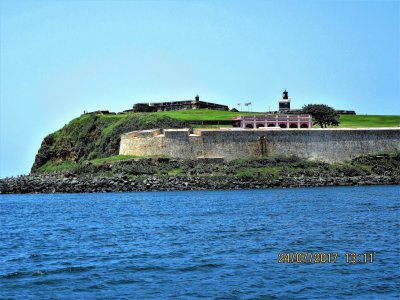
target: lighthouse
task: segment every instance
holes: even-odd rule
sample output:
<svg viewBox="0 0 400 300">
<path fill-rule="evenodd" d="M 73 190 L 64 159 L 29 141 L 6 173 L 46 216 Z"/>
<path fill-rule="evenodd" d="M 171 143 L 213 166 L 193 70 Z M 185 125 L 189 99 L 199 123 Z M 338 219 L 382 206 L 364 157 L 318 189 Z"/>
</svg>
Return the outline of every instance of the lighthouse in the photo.
<svg viewBox="0 0 400 300">
<path fill-rule="evenodd" d="M 282 95 L 282 99 L 279 100 L 279 112 L 284 113 L 289 112 L 290 110 L 290 106 L 291 98 L 289 98 L 288 93 L 285 88 L 285 90 Z"/>
</svg>

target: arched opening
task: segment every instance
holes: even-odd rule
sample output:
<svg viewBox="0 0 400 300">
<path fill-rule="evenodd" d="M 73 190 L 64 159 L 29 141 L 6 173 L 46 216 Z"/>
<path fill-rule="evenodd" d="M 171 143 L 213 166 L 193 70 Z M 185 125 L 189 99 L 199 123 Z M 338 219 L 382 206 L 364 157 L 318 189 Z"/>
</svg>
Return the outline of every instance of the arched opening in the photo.
<svg viewBox="0 0 400 300">
<path fill-rule="evenodd" d="M 257 124 L 257 128 L 264 127 L 264 125 L 262 124 Z"/>
<path fill-rule="evenodd" d="M 279 127 L 282 128 L 287 128 L 286 124 L 279 124 Z"/>
<path fill-rule="evenodd" d="M 250 129 L 254 128 L 253 127 L 253 125 L 249 124 L 248 123 L 245 127 L 245 128 Z"/>
<path fill-rule="evenodd" d="M 290 124 L 289 128 L 298 128 L 297 124 Z"/>
<path fill-rule="evenodd" d="M 308 124 L 301 124 L 300 128 L 308 128 Z"/>
<path fill-rule="evenodd" d="M 272 123 L 268 124 L 268 127 L 275 127 L 276 125 Z"/>
</svg>

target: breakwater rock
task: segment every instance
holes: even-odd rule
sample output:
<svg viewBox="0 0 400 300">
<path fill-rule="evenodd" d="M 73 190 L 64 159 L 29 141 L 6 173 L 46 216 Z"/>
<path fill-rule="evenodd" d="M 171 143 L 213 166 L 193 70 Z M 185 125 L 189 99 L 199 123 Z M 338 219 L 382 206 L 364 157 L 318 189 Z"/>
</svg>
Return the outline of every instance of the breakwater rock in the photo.
<svg viewBox="0 0 400 300">
<path fill-rule="evenodd" d="M 107 192 L 125 192 L 191 190 L 214 190 L 247 189 L 282 188 L 303 187 L 336 186 L 371 185 L 387 185 L 400 184 L 400 176 L 363 176 L 341 177 L 308 177 L 304 176 L 294 177 L 281 177 L 273 179 L 269 178 L 249 178 L 245 179 L 237 177 L 189 176 L 150 176 L 138 178 L 134 178 L 124 175 L 117 175 L 110 177 L 95 176 L 67 177 L 59 175 L 28 175 L 2 179 L 0 181 L 0 194 L 35 193 L 84 193 Z"/>
</svg>

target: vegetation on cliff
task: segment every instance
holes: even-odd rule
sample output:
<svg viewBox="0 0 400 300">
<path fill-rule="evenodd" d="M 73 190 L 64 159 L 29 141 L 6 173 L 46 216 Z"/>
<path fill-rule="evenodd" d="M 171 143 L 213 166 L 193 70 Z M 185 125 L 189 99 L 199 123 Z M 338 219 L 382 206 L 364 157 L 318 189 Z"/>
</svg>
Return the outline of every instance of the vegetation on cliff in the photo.
<svg viewBox="0 0 400 300">
<path fill-rule="evenodd" d="M 109 177 L 124 175 L 134 179 L 144 176 L 168 177 L 179 176 L 189 177 L 194 176 L 206 177 L 215 179 L 227 177 L 239 179 L 276 179 L 284 177 L 345 177 L 382 175 L 393 177 L 400 177 L 400 153 L 393 154 L 381 154 L 361 156 L 350 161 L 329 164 L 325 162 L 308 160 L 293 156 L 275 156 L 263 158 L 248 158 L 235 160 L 227 162 L 221 159 L 196 159 L 188 160 L 164 158 L 143 158 L 121 155 L 87 161 L 81 164 L 70 165 L 69 169 L 61 168 L 56 171 L 57 174 L 70 177 L 77 177 L 91 175 Z M 47 174 L 55 171 L 49 170 L 41 170 Z"/>
<path fill-rule="evenodd" d="M 140 113 L 133 114 L 106 115 L 98 114 L 91 114 L 83 115 L 73 120 L 61 129 L 45 137 L 37 154 L 31 172 L 51 171 L 68 169 L 86 161 L 118 155 L 120 138 L 121 134 L 131 131 L 155 128 L 182 128 L 186 126 L 185 122 L 158 114 Z"/>
<path fill-rule="evenodd" d="M 345 162 L 332 164 L 316 161 L 310 161 L 294 157 L 247 158 L 228 162 L 218 159 L 183 160 L 164 158 L 135 158 L 123 156 L 114 156 L 74 165 L 70 168 L 48 174 L 36 174 L 12 178 L 0 179 L 0 194 L 13 193 L 68 193 L 91 192 L 115 192 L 189 190 L 242 189 L 251 189 L 281 187 L 336 186 L 353 185 L 400 184 L 400 153 L 394 154 L 367 155 Z"/>
</svg>

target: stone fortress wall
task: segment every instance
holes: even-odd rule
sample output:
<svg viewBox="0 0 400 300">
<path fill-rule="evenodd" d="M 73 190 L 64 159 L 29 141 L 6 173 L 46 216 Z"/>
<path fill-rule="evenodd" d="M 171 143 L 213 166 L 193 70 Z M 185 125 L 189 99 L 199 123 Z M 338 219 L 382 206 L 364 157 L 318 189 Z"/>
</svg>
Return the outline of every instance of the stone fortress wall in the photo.
<svg viewBox="0 0 400 300">
<path fill-rule="evenodd" d="M 346 160 L 365 154 L 400 152 L 400 127 L 394 128 L 311 129 L 282 129 L 278 128 L 244 129 L 197 129 L 192 132 L 188 129 L 159 129 L 130 132 L 122 135 L 119 154 L 141 156 L 164 156 L 174 158 L 190 159 L 197 158 L 222 158 L 229 160 L 247 157 L 262 157 L 274 155 L 294 155 L 304 158 L 332 162 Z"/>
</svg>

